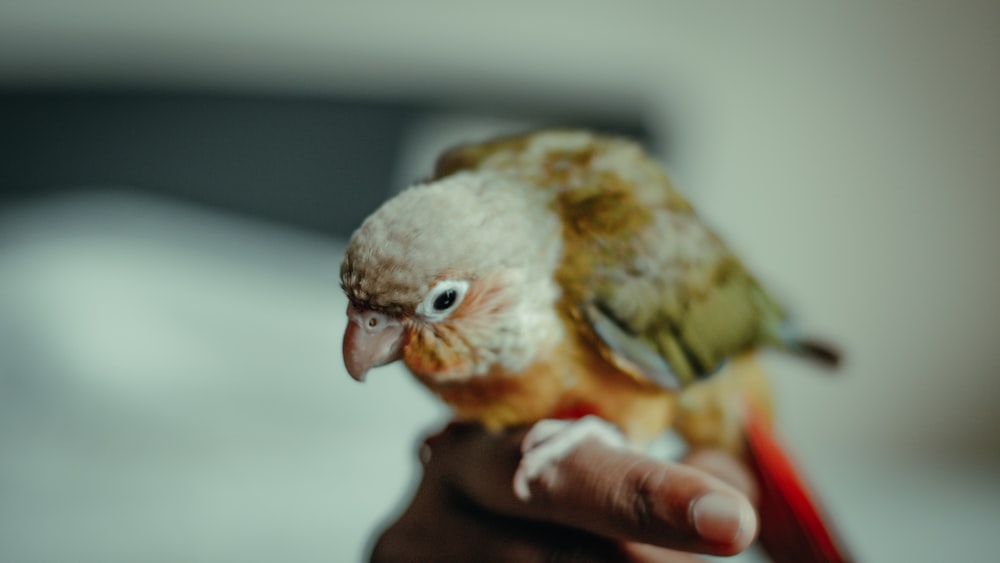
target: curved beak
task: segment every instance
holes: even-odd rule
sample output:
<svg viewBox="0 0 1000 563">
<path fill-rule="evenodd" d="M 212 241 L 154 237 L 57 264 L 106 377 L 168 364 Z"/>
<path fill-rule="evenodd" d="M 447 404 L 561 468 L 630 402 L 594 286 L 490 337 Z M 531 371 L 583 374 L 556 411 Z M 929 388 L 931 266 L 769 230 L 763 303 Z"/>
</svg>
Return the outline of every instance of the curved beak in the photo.
<svg viewBox="0 0 1000 563">
<path fill-rule="evenodd" d="M 361 308 L 350 303 L 347 311 L 348 322 L 343 341 L 343 354 L 345 365 L 350 375 L 357 381 L 364 381 L 366 373 L 369 369 L 390 363 L 401 358 L 403 345 L 403 326 L 398 320 L 381 313 Z"/>
</svg>

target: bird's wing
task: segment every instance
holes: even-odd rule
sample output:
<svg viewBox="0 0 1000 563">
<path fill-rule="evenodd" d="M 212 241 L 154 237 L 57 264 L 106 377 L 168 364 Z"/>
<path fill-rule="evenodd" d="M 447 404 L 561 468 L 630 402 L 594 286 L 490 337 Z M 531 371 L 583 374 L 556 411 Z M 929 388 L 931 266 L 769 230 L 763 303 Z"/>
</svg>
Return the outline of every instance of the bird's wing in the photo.
<svg viewBox="0 0 1000 563">
<path fill-rule="evenodd" d="M 723 243 L 698 218 L 687 201 L 673 188 L 663 170 L 633 141 L 577 131 L 547 131 L 454 148 L 440 157 L 435 174 L 440 177 L 462 170 L 489 170 L 509 175 L 549 191 L 551 204 L 562 219 L 565 250 L 562 264 L 556 274 L 563 291 L 561 306 L 566 316 L 586 329 L 605 357 L 633 376 L 666 388 L 676 388 L 716 371 L 727 358 L 764 342 L 779 342 L 784 318 L 780 308 Z"/>
</svg>

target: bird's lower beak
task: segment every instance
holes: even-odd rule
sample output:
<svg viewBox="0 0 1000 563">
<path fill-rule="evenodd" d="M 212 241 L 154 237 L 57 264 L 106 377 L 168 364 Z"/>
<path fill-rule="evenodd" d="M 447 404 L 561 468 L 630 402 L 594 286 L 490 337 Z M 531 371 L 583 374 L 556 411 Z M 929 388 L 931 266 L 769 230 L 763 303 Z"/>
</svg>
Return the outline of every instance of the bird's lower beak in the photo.
<svg viewBox="0 0 1000 563">
<path fill-rule="evenodd" d="M 343 353 L 345 365 L 350 375 L 357 381 L 364 381 L 365 375 L 369 369 L 390 363 L 401 358 L 403 345 L 403 326 L 398 320 L 379 312 L 363 309 L 352 304 L 347 308 L 348 323 L 343 342 Z"/>
</svg>

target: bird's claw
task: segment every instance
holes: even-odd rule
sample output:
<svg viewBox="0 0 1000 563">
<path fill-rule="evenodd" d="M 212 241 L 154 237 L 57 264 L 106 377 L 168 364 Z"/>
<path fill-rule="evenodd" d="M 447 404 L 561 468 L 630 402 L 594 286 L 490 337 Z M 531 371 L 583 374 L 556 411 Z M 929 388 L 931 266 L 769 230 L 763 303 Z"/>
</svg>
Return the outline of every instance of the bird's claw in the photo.
<svg viewBox="0 0 1000 563">
<path fill-rule="evenodd" d="M 614 425 L 596 416 L 588 416 L 575 420 L 547 419 L 537 422 L 525 436 L 521 445 L 522 457 L 513 479 L 513 488 L 516 496 L 521 500 L 527 502 L 532 498 L 530 484 L 546 473 L 554 469 L 562 459 L 583 443 L 591 439 L 595 439 L 607 446 L 618 449 L 627 447 L 628 443 L 621 431 Z"/>
</svg>

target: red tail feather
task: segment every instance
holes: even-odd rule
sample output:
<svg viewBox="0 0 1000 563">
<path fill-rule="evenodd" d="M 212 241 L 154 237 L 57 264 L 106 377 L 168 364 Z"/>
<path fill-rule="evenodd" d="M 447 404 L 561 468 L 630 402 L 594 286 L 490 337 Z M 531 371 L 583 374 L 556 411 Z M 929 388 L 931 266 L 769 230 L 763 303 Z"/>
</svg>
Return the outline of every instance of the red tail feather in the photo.
<svg viewBox="0 0 1000 563">
<path fill-rule="evenodd" d="M 775 563 L 846 563 L 852 560 L 837 540 L 832 528 L 824 520 L 817 505 L 810 496 L 791 462 L 765 422 L 748 406 L 745 421 L 750 464 L 756 474 L 761 490 L 761 497 L 759 509 L 761 521 L 760 542 Z"/>
</svg>

